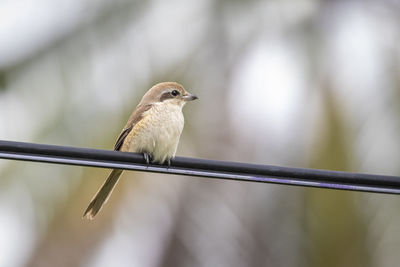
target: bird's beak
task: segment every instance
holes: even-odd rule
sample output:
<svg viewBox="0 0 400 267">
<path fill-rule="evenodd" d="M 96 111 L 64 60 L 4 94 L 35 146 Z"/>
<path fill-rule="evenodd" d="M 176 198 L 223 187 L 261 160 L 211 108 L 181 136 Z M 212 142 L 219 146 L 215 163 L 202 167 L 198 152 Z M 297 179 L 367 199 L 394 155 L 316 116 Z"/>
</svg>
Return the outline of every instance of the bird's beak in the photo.
<svg viewBox="0 0 400 267">
<path fill-rule="evenodd" d="M 193 94 L 188 93 L 182 96 L 183 100 L 188 101 L 192 101 L 198 99 L 198 98 L 197 96 Z"/>
</svg>

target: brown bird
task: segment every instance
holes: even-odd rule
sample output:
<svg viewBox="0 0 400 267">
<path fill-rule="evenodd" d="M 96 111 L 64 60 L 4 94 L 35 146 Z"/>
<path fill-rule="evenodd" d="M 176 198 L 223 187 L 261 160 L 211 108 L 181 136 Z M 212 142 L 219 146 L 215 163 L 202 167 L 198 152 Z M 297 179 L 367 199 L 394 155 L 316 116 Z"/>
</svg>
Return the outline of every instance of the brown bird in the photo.
<svg viewBox="0 0 400 267">
<path fill-rule="evenodd" d="M 189 93 L 180 84 L 173 82 L 164 82 L 155 85 L 144 95 L 141 101 L 129 118 L 127 123 L 120 134 L 114 147 L 114 150 L 128 152 L 143 153 L 145 159 L 148 164 L 151 162 L 163 164 L 166 161 L 169 165 L 171 160 L 175 155 L 179 141 L 184 125 L 184 117 L 182 111 L 183 106 L 189 101 L 197 99 L 197 96 Z M 83 216 L 89 219 L 93 219 L 107 201 L 119 178 L 123 171 L 119 169 L 114 169 L 91 201 Z"/>
</svg>

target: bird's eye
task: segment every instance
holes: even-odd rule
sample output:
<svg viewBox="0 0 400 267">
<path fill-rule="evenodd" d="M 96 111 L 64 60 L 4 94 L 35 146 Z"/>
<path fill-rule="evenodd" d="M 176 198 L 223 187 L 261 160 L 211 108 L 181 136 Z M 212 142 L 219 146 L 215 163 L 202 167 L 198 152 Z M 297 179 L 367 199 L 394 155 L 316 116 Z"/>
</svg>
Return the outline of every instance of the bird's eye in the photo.
<svg viewBox="0 0 400 267">
<path fill-rule="evenodd" d="M 174 96 L 176 96 L 180 94 L 179 91 L 175 90 L 174 90 L 170 93 Z"/>
</svg>

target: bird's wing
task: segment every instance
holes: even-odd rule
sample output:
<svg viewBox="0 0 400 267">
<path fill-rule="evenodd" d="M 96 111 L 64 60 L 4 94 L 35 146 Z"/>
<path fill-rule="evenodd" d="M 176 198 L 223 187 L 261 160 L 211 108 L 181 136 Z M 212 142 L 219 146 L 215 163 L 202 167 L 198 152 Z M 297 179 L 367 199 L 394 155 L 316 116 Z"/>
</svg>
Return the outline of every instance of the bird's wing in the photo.
<svg viewBox="0 0 400 267">
<path fill-rule="evenodd" d="M 118 151 L 122 147 L 123 141 L 124 141 L 126 137 L 132 129 L 133 128 L 133 124 L 132 126 L 123 129 L 118 138 L 114 147 L 115 148 L 113 149 Z"/>
<path fill-rule="evenodd" d="M 143 113 L 150 109 L 152 105 L 148 104 L 149 105 L 139 105 L 131 115 L 127 123 L 118 137 L 114 147 L 114 150 L 120 150 L 126 137 L 137 123 L 143 118 Z"/>
</svg>

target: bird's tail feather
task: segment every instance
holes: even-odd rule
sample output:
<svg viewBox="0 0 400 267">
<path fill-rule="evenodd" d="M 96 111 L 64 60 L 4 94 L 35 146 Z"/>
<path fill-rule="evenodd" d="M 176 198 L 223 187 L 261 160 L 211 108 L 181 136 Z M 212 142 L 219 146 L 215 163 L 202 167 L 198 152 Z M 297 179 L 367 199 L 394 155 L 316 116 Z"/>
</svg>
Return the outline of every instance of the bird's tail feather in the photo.
<svg viewBox="0 0 400 267">
<path fill-rule="evenodd" d="M 114 169 L 110 174 L 104 183 L 96 194 L 91 201 L 88 207 L 85 211 L 83 215 L 83 217 L 85 217 L 91 220 L 94 219 L 95 215 L 99 212 L 102 207 L 107 201 L 111 193 L 119 179 L 120 175 L 122 174 L 123 170 L 118 169 Z"/>
</svg>

